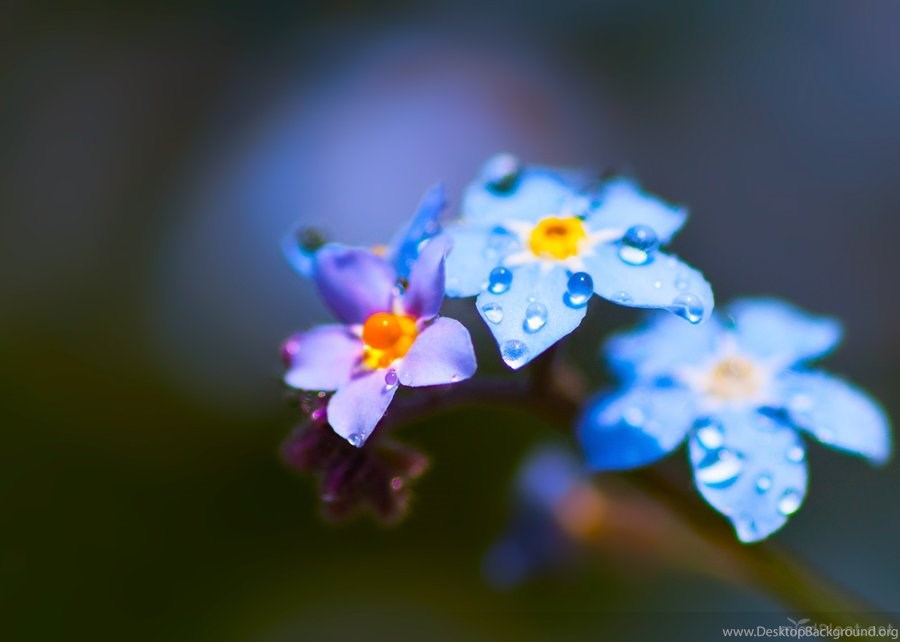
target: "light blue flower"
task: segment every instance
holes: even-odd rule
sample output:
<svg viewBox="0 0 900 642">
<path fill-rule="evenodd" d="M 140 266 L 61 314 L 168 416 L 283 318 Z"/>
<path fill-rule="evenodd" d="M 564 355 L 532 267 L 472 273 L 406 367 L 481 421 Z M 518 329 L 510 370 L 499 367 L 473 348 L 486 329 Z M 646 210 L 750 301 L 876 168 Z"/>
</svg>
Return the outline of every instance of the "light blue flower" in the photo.
<svg viewBox="0 0 900 642">
<path fill-rule="evenodd" d="M 701 273 L 672 256 L 659 252 L 659 247 L 668 242 L 685 221 L 687 213 L 645 193 L 631 181 L 615 178 L 595 187 L 582 176 L 543 168 L 524 167 L 511 155 L 498 155 L 486 164 L 479 178 L 466 189 L 462 203 L 462 218 L 445 229 L 454 242 L 447 264 L 447 295 L 453 297 L 477 296 L 476 307 L 498 342 L 504 362 L 514 369 L 522 366 L 579 326 L 593 293 L 623 306 L 668 309 L 695 324 L 709 317 L 714 305 L 713 292 Z"/>
<path fill-rule="evenodd" d="M 447 204 L 444 186 L 439 184 L 429 189 L 422 197 L 411 220 L 397 232 L 388 246 L 376 246 L 369 249 L 383 256 L 392 263 L 399 277 L 403 279 L 407 278 L 411 267 L 417 258 L 423 242 L 437 235 L 440 231 L 438 217 Z M 306 278 L 312 278 L 315 271 L 315 254 L 324 247 L 337 248 L 347 247 L 338 243 L 323 243 L 316 233 L 298 223 L 282 241 L 282 251 L 289 264 L 297 273 Z"/>
<path fill-rule="evenodd" d="M 759 541 L 779 529 L 804 501 L 807 484 L 806 451 L 802 435 L 812 436 L 826 445 L 865 457 L 875 464 L 885 463 L 891 452 L 889 421 L 880 407 L 863 392 L 831 374 L 807 369 L 808 362 L 829 352 L 839 342 L 841 331 L 837 321 L 809 315 L 783 302 L 765 299 L 738 301 L 729 307 L 727 315 L 698 327 L 677 323 L 669 317 L 656 318 L 642 329 L 612 338 L 607 345 L 607 357 L 626 383 L 623 390 L 594 398 L 579 421 L 578 433 L 589 464 L 594 470 L 620 470 L 651 464 L 679 446 L 687 438 L 695 482 L 704 499 L 730 519 L 741 541 Z"/>
</svg>

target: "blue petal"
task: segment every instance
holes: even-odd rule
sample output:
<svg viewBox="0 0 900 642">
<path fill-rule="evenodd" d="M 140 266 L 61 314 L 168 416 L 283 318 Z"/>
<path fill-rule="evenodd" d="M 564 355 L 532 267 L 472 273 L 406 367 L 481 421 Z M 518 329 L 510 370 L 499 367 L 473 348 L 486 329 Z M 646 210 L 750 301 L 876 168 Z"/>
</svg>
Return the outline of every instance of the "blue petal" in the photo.
<svg viewBox="0 0 900 642">
<path fill-rule="evenodd" d="M 715 316 L 707 322 L 699 325 L 688 324 L 668 314 L 655 313 L 643 327 L 633 331 L 615 335 L 607 341 L 605 348 L 606 355 L 613 368 L 623 377 L 653 379 L 671 377 L 682 367 L 704 362 L 715 354 L 718 340 L 724 330 Z"/>
<path fill-rule="evenodd" d="M 742 542 L 752 542 L 764 539 L 784 525 L 789 515 L 798 510 L 805 496 L 807 483 L 807 468 L 803 444 L 793 428 L 782 425 L 755 410 L 721 412 L 707 425 L 694 429 L 689 440 L 689 452 L 694 471 L 695 482 L 703 497 L 717 510 L 729 518 Z"/>
<path fill-rule="evenodd" d="M 589 466 L 595 470 L 625 470 L 653 463 L 676 448 L 683 440 L 696 416 L 694 395 L 685 388 L 637 386 L 617 395 L 607 396 L 600 395 L 588 402 L 587 410 L 579 420 L 577 432 Z"/>
<path fill-rule="evenodd" d="M 548 169 L 532 167 L 519 169 L 518 175 L 507 189 L 492 188 L 492 159 L 485 166 L 480 177 L 467 187 L 463 196 L 461 209 L 464 220 L 486 226 L 494 225 L 509 220 L 522 220 L 535 221 L 546 216 L 562 214 L 578 215 L 585 212 L 590 201 L 579 194 L 577 189 L 563 173 Z"/>
<path fill-rule="evenodd" d="M 390 311 L 396 279 L 394 267 L 384 259 L 367 250 L 350 248 L 334 245 L 327 245 L 319 250 L 316 254 L 315 279 L 320 295 L 336 316 L 346 324 L 364 323 L 372 313 Z"/>
<path fill-rule="evenodd" d="M 518 236 L 514 235 L 499 227 L 495 229 L 461 223 L 445 227 L 445 234 L 452 239 L 453 244 L 446 261 L 446 294 L 450 297 L 467 297 L 479 294 L 488 281 L 488 277 L 492 269 L 500 264 L 503 258 L 509 254 L 518 250 L 521 246 Z"/>
<path fill-rule="evenodd" d="M 787 372 L 780 377 L 777 383 L 786 407 L 793 422 L 825 444 L 866 457 L 874 463 L 881 464 L 888 460 L 891 450 L 891 438 L 889 422 L 885 413 L 877 403 L 863 392 L 838 378 L 822 372 Z"/>
<path fill-rule="evenodd" d="M 635 182 L 625 179 L 615 179 L 604 184 L 599 194 L 599 202 L 588 216 L 587 221 L 592 229 L 610 228 L 626 230 L 634 225 L 645 225 L 652 228 L 661 242 L 666 243 L 681 228 L 687 217 L 687 211 L 682 207 L 671 205 L 642 191 Z"/>
<path fill-rule="evenodd" d="M 450 239 L 442 236 L 429 242 L 415 261 L 410 269 L 407 288 L 402 297 L 402 305 L 406 312 L 416 318 L 430 319 L 437 315 L 443 302 L 445 290 L 445 257 L 450 247 Z"/>
<path fill-rule="evenodd" d="M 385 384 L 385 370 L 374 370 L 360 375 L 340 387 L 327 404 L 327 418 L 334 431 L 354 446 L 359 447 L 363 445 L 385 413 L 398 387 Z"/>
<path fill-rule="evenodd" d="M 567 305 L 564 300 L 567 291 L 568 273 L 565 267 L 536 262 L 512 269 L 513 278 L 508 290 L 502 293 L 496 293 L 486 290 L 479 295 L 476 302 L 479 312 L 498 342 L 504 362 L 513 369 L 517 369 L 529 362 L 561 338 L 574 330 L 585 316 L 586 305 L 575 307 Z"/>
<path fill-rule="evenodd" d="M 750 354 L 765 359 L 774 358 L 788 365 L 821 356 L 834 348 L 840 342 L 841 330 L 839 322 L 830 318 L 810 315 L 784 302 L 768 299 L 746 299 L 730 304 L 728 314 L 734 321 L 735 335 L 739 345 Z"/>
<path fill-rule="evenodd" d="M 438 217 L 447 204 L 446 194 L 443 185 L 439 184 L 429 189 L 423 196 L 411 221 L 395 235 L 391 243 L 390 259 L 393 263 L 399 276 L 403 278 L 407 277 L 411 266 L 417 258 L 422 241 L 429 239 L 439 233 Z"/>
<path fill-rule="evenodd" d="M 712 289 L 701 273 L 673 256 L 657 252 L 650 261 L 641 265 L 633 265 L 619 258 L 619 244 L 602 244 L 594 247 L 594 253 L 582 257 L 587 269 L 593 280 L 595 293 L 615 303 L 632 307 L 666 309 L 679 315 L 693 323 L 698 323 L 708 318 L 712 312 L 714 305 Z"/>
</svg>

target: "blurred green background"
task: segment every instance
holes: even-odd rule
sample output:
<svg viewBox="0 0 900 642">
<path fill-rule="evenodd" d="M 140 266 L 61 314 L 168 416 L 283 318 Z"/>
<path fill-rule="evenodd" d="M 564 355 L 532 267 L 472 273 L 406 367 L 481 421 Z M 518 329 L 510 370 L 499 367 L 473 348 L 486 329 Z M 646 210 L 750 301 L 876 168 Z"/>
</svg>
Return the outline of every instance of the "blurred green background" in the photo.
<svg viewBox="0 0 900 642">
<path fill-rule="evenodd" d="M 360 519 L 337 528 L 321 523 L 312 480 L 294 476 L 279 462 L 278 446 L 299 418 L 282 396 L 277 348 L 283 336 L 328 318 L 309 286 L 291 273 L 278 252 L 281 235 L 298 219 L 347 242 L 381 242 L 409 214 L 425 187 L 444 179 L 453 200 L 488 155 L 504 149 L 538 163 L 633 170 L 649 189 L 691 206 L 692 218 L 673 248 L 709 275 L 720 301 L 744 294 L 773 294 L 845 320 L 847 339 L 827 367 L 854 379 L 900 417 L 900 297 L 895 296 L 900 228 L 900 5 L 889 2 L 520 2 L 248 3 L 107 3 L 7 3 L 0 27 L 0 160 L 0 323 L 3 507 L 0 589 L 4 640 L 458 640 L 629 639 L 638 626 L 710 640 L 738 614 L 781 609 L 763 596 L 649 566 L 635 569 L 600 561 L 505 592 L 490 588 L 481 574 L 481 557 L 508 521 L 510 480 L 522 454 L 554 431 L 525 416 L 456 414 L 406 432 L 406 438 L 432 455 L 432 470 L 418 483 L 410 519 L 391 529 Z M 886 612 L 900 612 L 896 465 L 880 470 L 812 446 L 810 498 L 776 540 Z M 603 370 L 591 357 L 602 334 L 638 320 L 636 312 L 595 303 L 571 350 L 595 377 Z M 479 355 L 488 369 L 498 366 L 494 348 L 479 328 Z M 457 301 L 451 314 L 471 314 Z"/>
</svg>

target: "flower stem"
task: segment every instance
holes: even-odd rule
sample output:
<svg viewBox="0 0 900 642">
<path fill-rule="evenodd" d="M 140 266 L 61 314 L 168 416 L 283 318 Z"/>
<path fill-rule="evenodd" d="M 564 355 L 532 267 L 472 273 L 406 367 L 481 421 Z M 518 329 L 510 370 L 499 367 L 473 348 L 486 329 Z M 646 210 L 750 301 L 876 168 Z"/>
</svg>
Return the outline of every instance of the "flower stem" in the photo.
<svg viewBox="0 0 900 642">
<path fill-rule="evenodd" d="M 766 593 L 790 609 L 821 624 L 869 626 L 876 610 L 829 581 L 781 548 L 770 542 L 748 545 L 739 542 L 726 522 L 682 486 L 653 467 L 614 475 L 623 482 L 654 506 L 657 513 L 670 515 L 681 524 L 662 533 L 671 560 L 682 566 Z M 404 424 L 422 421 L 434 415 L 475 407 L 490 407 L 536 415 L 570 436 L 582 403 L 584 386 L 579 384 L 580 377 L 555 360 L 555 354 L 549 352 L 536 364 L 527 383 L 507 378 L 493 380 L 477 379 L 446 387 L 432 389 L 395 407 L 380 430 L 387 431 Z M 632 532 L 634 541 L 645 541 L 644 533 Z M 653 524 L 672 524 L 672 519 L 656 519 Z M 609 543 L 605 540 L 592 542 L 598 545 Z M 599 484 L 598 489 L 602 494 L 604 486 Z M 632 523 L 633 532 L 639 527 Z"/>
</svg>

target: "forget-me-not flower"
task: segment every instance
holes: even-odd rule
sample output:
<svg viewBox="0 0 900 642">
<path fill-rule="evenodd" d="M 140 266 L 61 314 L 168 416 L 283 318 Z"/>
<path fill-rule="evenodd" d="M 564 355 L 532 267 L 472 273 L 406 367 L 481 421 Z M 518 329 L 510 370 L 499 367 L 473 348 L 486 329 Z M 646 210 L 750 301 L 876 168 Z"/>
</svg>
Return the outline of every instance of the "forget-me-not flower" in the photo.
<svg viewBox="0 0 900 642">
<path fill-rule="evenodd" d="M 367 250 L 326 245 L 316 253 L 313 273 L 319 292 L 342 324 L 323 326 L 292 336 L 282 348 L 289 365 L 285 380 L 289 386 L 302 390 L 336 391 L 327 404 L 327 420 L 334 430 L 354 446 L 361 446 L 383 416 L 399 385 L 418 387 L 452 383 L 471 377 L 477 367 L 469 332 L 456 320 L 437 316 L 444 296 L 446 242 L 443 238 L 428 241 L 411 265 L 405 290 L 398 287 L 398 272 L 389 261 Z"/>
<path fill-rule="evenodd" d="M 422 197 L 411 220 L 396 233 L 389 245 L 377 245 L 369 249 L 376 253 L 385 257 L 393 266 L 400 278 L 407 278 L 412 264 L 417 257 L 423 242 L 437 235 L 440 231 L 439 216 L 447 204 L 444 185 L 438 184 L 428 190 Z M 335 248 L 347 247 L 338 243 L 326 243 L 314 232 L 302 225 L 296 225 L 282 241 L 282 251 L 289 264 L 297 273 L 306 278 L 311 278 L 315 270 L 315 254 L 324 247 Z"/>
<path fill-rule="evenodd" d="M 625 306 L 667 309 L 696 324 L 708 317 L 714 306 L 712 290 L 702 274 L 674 257 L 658 251 L 661 244 L 666 244 L 686 220 L 686 212 L 645 194 L 631 181 L 614 178 L 595 188 L 573 174 L 536 167 L 524 167 L 511 155 L 498 155 L 486 164 L 479 178 L 467 188 L 462 201 L 462 219 L 444 229 L 455 242 L 447 261 L 447 295 L 453 297 L 477 296 L 476 307 L 498 342 L 504 362 L 514 369 L 522 366 L 579 326 L 593 293 Z"/>
<path fill-rule="evenodd" d="M 708 502 L 731 520 L 739 538 L 747 543 L 763 539 L 781 527 L 803 502 L 807 484 L 806 450 L 801 435 L 808 435 L 827 445 L 865 457 L 874 463 L 884 463 L 890 454 L 891 442 L 888 420 L 876 402 L 861 391 L 833 375 L 807 368 L 807 362 L 830 351 L 840 341 L 840 326 L 833 319 L 811 316 L 780 301 L 751 299 L 737 302 L 728 308 L 728 314 L 697 327 L 674 322 L 670 317 L 657 318 L 640 330 L 612 338 L 607 346 L 608 359 L 627 382 L 622 391 L 594 399 L 580 420 L 578 431 L 589 465 L 596 470 L 622 470 L 650 464 L 678 447 L 686 437 L 697 488 Z"/>
</svg>

